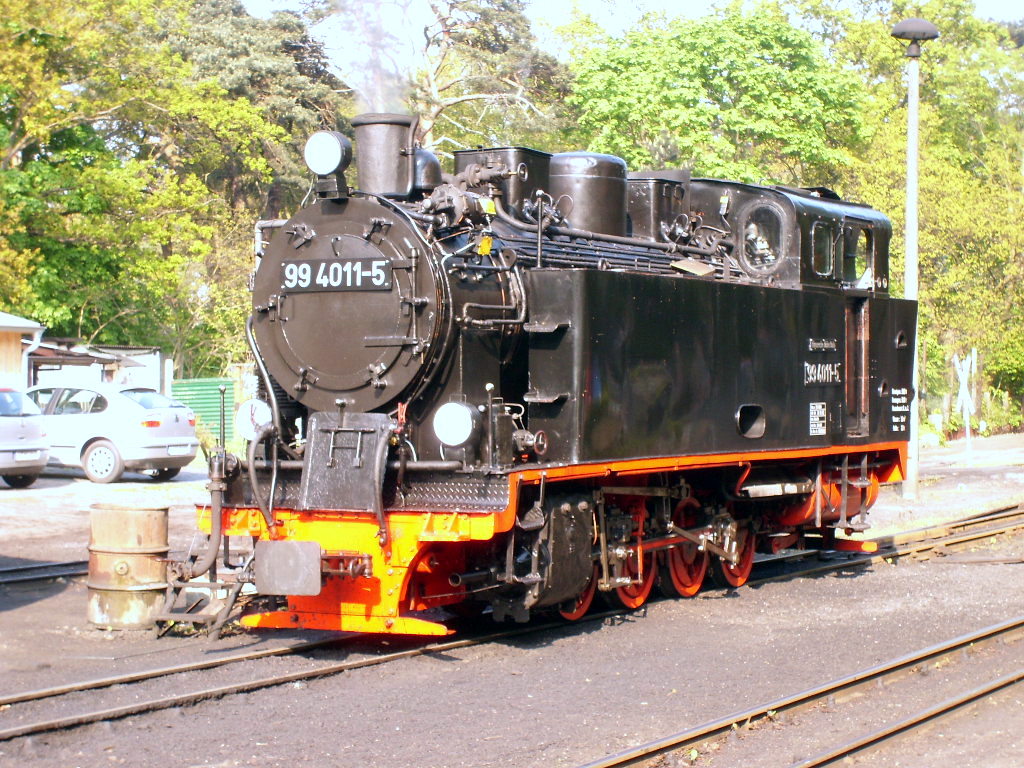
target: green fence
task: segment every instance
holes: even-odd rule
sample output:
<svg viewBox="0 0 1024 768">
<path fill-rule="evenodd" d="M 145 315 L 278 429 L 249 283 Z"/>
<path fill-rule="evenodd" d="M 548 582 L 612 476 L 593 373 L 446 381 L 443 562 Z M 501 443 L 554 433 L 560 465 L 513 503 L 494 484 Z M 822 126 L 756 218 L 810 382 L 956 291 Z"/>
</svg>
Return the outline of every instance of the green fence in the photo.
<svg viewBox="0 0 1024 768">
<path fill-rule="evenodd" d="M 220 386 L 226 386 L 225 399 L 225 442 L 231 442 L 234 436 L 235 382 L 229 378 L 202 378 L 199 379 L 175 380 L 172 384 L 173 397 L 193 409 L 197 415 L 197 425 L 201 425 L 201 432 L 205 429 L 215 442 L 219 435 L 220 405 Z"/>
</svg>

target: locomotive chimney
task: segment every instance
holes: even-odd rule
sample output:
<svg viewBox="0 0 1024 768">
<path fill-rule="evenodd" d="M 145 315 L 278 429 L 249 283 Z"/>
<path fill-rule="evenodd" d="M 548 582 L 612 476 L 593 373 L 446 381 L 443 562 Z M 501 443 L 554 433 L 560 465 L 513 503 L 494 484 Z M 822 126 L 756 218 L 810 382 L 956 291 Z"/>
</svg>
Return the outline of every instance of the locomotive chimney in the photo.
<svg viewBox="0 0 1024 768">
<path fill-rule="evenodd" d="M 416 170 L 415 135 L 418 119 L 410 115 L 383 113 L 368 113 L 356 117 L 351 121 L 355 130 L 358 185 L 361 191 L 388 197 L 407 197 L 412 192 Z"/>
</svg>

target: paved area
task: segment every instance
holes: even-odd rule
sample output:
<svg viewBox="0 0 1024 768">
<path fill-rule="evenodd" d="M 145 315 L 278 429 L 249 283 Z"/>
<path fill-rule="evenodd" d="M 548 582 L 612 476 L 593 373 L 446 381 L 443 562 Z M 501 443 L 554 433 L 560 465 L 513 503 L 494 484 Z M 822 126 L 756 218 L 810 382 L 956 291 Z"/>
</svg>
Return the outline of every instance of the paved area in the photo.
<svg viewBox="0 0 1024 768">
<path fill-rule="evenodd" d="M 884 488 L 870 515 L 871 528 L 866 535 L 875 536 L 922 527 L 946 520 L 958 519 L 1003 505 L 1007 506 L 1024 502 L 1024 434 L 1013 434 L 984 438 L 973 438 L 969 445 L 963 440 L 951 442 L 945 446 L 925 449 L 921 452 L 920 481 L 916 500 L 906 498 L 903 487 L 896 485 Z"/>
<path fill-rule="evenodd" d="M 15 489 L 0 485 L 0 567 L 11 567 L 23 563 L 88 559 L 89 511 L 92 504 L 112 504 L 140 508 L 155 506 L 169 506 L 170 543 L 173 553 L 187 550 L 195 535 L 195 505 L 208 503 L 209 497 L 205 489 L 207 479 L 205 463 L 198 461 L 188 467 L 173 481 L 158 483 L 143 474 L 126 473 L 122 481 L 107 485 L 98 485 L 87 480 L 82 470 L 62 469 L 47 470 L 29 489 Z"/>
</svg>

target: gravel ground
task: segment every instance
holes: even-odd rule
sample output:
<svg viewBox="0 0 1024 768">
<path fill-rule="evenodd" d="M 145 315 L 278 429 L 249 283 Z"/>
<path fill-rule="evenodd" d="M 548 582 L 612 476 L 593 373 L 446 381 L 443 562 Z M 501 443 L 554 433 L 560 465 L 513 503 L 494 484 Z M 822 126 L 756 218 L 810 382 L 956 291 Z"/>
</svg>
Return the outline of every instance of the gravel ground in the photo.
<svg viewBox="0 0 1024 768">
<path fill-rule="evenodd" d="M 823 681 L 1022 612 L 1019 565 L 946 565 L 929 562 L 890 564 L 730 592 L 707 591 L 692 600 L 659 602 L 633 617 L 412 659 L 338 676 L 53 735 L 0 743 L 0 765 L 89 766 L 164 764 L 170 766 L 512 766 L 570 766 Z M 85 587 L 75 582 L 44 589 L 0 589 L 0 688 L 6 691 L 29 689 L 219 652 L 238 645 L 259 646 L 288 639 L 279 632 L 237 635 L 215 642 L 183 637 L 154 641 L 138 633 L 97 631 L 85 623 Z M 27 490 L 0 489 L 0 567 L 21 562 L 86 558 L 89 503 L 171 503 L 171 549 L 184 551 L 193 536 L 191 501 L 203 501 L 204 476 L 192 466 L 174 482 L 158 485 L 141 477 L 108 487 L 94 486 L 74 472 L 54 473 Z M 955 518 L 1024 499 L 1024 437 L 975 440 L 969 455 L 962 444 L 925 452 L 919 498 L 913 504 L 886 490 L 872 515 L 873 534 L 918 527 L 940 518 Z M 901 765 L 944 765 L 954 753 L 940 757 Z"/>
<path fill-rule="evenodd" d="M 168 505 L 169 509 L 169 536 L 172 550 L 187 550 L 195 534 L 195 504 L 208 503 L 209 497 L 205 490 L 207 479 L 205 464 L 197 461 L 185 468 L 175 480 L 158 484 L 144 474 L 126 473 L 122 482 L 101 486 L 88 481 L 81 470 L 53 469 L 46 472 L 28 489 L 14 489 L 0 483 L 0 568 L 40 562 L 88 559 L 89 509 L 92 504 L 112 504 L 143 507 Z"/>
<path fill-rule="evenodd" d="M 1005 586 L 1019 575 L 1019 566 L 954 566 L 928 562 L 887 565 L 725 593 L 711 590 L 692 600 L 658 602 L 637 616 L 426 656 L 341 675 L 63 733 L 0 744 L 0 761 L 46 766 L 150 765 L 199 766 L 403 766 L 457 768 L 570 766 L 733 712 L 752 702 L 767 701 L 1024 611 L 1024 595 Z M 788 765 L 795 747 L 757 761 L 717 765 Z M 917 765 L 948 764 L 949 752 L 942 760 Z M 115 641 L 110 653 L 126 650 Z"/>
</svg>

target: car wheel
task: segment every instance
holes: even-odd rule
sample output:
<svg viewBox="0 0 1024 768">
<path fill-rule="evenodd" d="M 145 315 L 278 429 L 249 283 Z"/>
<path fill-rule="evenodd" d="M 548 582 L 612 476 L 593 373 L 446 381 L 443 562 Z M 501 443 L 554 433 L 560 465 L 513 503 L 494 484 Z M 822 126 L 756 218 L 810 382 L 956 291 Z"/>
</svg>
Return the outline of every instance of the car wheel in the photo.
<svg viewBox="0 0 1024 768">
<path fill-rule="evenodd" d="M 154 481 L 161 482 L 171 480 L 179 474 L 181 470 L 180 468 L 164 468 L 155 470 L 153 477 Z"/>
<path fill-rule="evenodd" d="M 116 448 L 110 441 L 100 440 L 90 445 L 83 455 L 82 463 L 85 473 L 90 480 L 97 483 L 110 483 L 118 481 L 124 472 L 124 465 L 119 453 Z"/>
<path fill-rule="evenodd" d="M 3 475 L 2 478 L 11 488 L 24 488 L 28 487 L 34 483 L 38 476 L 36 475 L 20 474 L 18 475 Z"/>
</svg>

